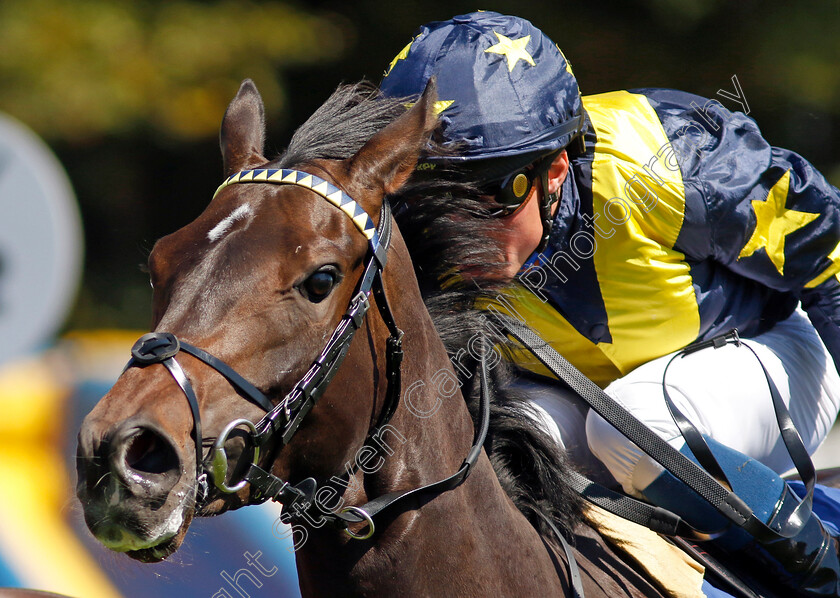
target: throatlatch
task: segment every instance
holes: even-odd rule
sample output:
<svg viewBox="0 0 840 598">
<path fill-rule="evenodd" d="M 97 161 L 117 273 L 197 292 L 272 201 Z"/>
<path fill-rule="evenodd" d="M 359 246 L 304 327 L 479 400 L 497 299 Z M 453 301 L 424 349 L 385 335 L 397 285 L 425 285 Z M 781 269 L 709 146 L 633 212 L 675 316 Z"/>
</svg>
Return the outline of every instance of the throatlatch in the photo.
<svg viewBox="0 0 840 598">
<path fill-rule="evenodd" d="M 165 366 L 186 396 L 193 416 L 196 459 L 196 504 L 200 506 L 207 496 L 207 470 L 211 473 L 216 488 L 225 493 L 237 492 L 250 483 L 252 503 L 271 499 L 284 504 L 290 519 L 299 517 L 315 506 L 316 480 L 309 478 L 293 485 L 258 466 L 261 453 L 279 435 L 280 446 L 288 444 L 304 419 L 327 388 L 346 355 L 355 332 L 359 329 L 368 310 L 372 293 L 381 316 L 389 329 L 386 351 L 387 395 L 380 417 L 368 438 L 374 437 L 390 420 L 398 405 L 401 392 L 402 332 L 397 326 L 387 300 L 382 277 L 392 233 L 392 218 L 389 203 L 383 200 L 378 227 L 374 227 L 372 220 L 357 203 L 334 185 L 311 174 L 294 170 L 261 169 L 236 173 L 227 179 L 216 192 L 234 183 L 265 183 L 294 185 L 310 189 L 346 213 L 369 241 L 369 249 L 364 270 L 349 306 L 323 349 L 306 373 L 277 405 L 221 360 L 167 332 L 153 332 L 142 336 L 132 348 L 132 358 L 125 368 L 144 367 L 159 363 Z M 417 505 L 416 498 L 431 498 L 459 486 L 466 480 L 479 457 L 489 429 L 490 397 L 486 358 L 483 354 L 480 363 L 481 395 L 481 420 L 470 451 L 457 471 L 443 480 L 417 488 L 389 493 L 360 506 L 349 506 L 337 512 L 319 513 L 320 517 L 341 529 L 354 539 L 365 540 L 374 535 L 376 515 L 397 505 Z M 182 351 L 188 353 L 223 375 L 237 392 L 266 411 L 266 415 L 255 424 L 245 419 L 236 419 L 228 423 L 216 439 L 208 457 L 203 455 L 200 411 L 195 391 L 176 357 Z M 247 471 L 237 483 L 228 483 L 228 461 L 224 446 L 233 430 L 246 426 L 254 455 Z M 552 521 L 540 513 L 555 533 L 566 554 L 569 578 L 575 595 L 583 598 L 583 589 L 572 549 Z M 348 529 L 348 524 L 366 523 L 366 531 L 354 533 Z"/>
</svg>

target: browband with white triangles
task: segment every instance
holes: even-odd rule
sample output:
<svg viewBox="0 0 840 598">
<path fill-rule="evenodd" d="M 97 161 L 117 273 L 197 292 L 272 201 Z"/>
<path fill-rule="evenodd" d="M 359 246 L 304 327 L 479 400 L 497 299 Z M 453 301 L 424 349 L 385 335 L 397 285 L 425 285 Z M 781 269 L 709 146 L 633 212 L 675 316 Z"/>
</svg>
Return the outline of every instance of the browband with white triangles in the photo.
<svg viewBox="0 0 840 598">
<path fill-rule="evenodd" d="M 216 190 L 214 196 L 227 186 L 238 183 L 254 183 L 287 184 L 294 185 L 306 188 L 319 195 L 340 209 L 350 217 L 355 225 L 375 248 L 380 244 L 373 221 L 370 217 L 358 203 L 336 186 L 314 175 L 301 171 L 290 169 L 255 169 L 241 171 L 230 176 Z"/>
</svg>

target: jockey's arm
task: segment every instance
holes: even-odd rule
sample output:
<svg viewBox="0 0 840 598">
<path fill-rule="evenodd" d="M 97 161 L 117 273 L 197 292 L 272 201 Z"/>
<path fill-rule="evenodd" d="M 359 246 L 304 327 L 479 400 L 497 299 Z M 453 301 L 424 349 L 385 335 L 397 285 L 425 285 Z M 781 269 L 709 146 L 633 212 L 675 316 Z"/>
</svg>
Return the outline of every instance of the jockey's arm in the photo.
<svg viewBox="0 0 840 598">
<path fill-rule="evenodd" d="M 740 275 L 779 291 L 791 293 L 800 298 L 802 305 L 833 357 L 836 364 L 840 364 L 840 191 L 830 184 L 816 168 L 795 152 L 770 146 L 761 135 L 754 121 L 743 114 L 715 108 L 705 114 L 714 114 L 717 130 L 707 124 L 703 136 L 693 140 L 700 158 L 682 163 L 686 185 L 686 202 L 695 204 L 694 214 L 705 212 L 694 225 L 697 249 Z M 687 219 L 691 219 L 692 210 L 687 210 Z"/>
</svg>

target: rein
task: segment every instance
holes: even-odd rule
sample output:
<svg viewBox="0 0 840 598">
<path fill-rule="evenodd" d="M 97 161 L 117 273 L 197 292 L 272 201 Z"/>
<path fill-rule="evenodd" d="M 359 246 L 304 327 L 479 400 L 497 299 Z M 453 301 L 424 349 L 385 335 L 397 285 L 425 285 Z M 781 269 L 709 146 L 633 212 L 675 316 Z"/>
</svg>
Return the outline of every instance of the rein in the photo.
<svg viewBox="0 0 840 598">
<path fill-rule="evenodd" d="M 208 496 L 208 472 L 215 486 L 224 493 L 237 492 L 250 482 L 253 497 L 258 502 L 272 499 L 289 507 L 297 503 L 308 509 L 312 507 L 317 484 L 312 477 L 293 485 L 259 467 L 260 450 L 278 436 L 281 446 L 289 443 L 305 417 L 325 391 L 344 359 L 355 332 L 359 329 L 370 306 L 370 293 L 374 295 L 380 313 L 390 332 L 387 342 L 386 367 L 387 390 L 383 410 L 369 438 L 389 422 L 399 402 L 401 384 L 402 332 L 397 326 L 387 301 L 382 278 L 392 234 L 392 219 L 388 201 L 383 201 L 379 224 L 375 227 L 372 220 L 357 202 L 333 184 L 309 173 L 285 169 L 259 169 L 239 172 L 226 179 L 216 192 L 236 183 L 266 183 L 297 186 L 307 188 L 345 212 L 369 242 L 368 259 L 353 298 L 326 345 L 306 373 L 277 405 L 221 360 L 167 332 L 152 332 L 141 337 L 132 349 L 132 357 L 125 369 L 160 363 L 165 366 L 186 396 L 193 415 L 196 450 L 196 503 L 201 504 Z M 242 396 L 268 412 L 257 424 L 245 419 L 231 420 L 217 438 L 207 458 L 203 458 L 200 415 L 196 393 L 175 357 L 181 351 L 188 353 L 220 373 Z M 482 379 L 482 423 L 470 452 L 457 472 L 445 479 L 416 489 L 391 493 L 375 499 L 361 507 L 353 506 L 322 516 L 356 539 L 368 539 L 374 532 L 373 516 L 397 503 L 422 494 L 438 494 L 456 487 L 465 480 L 478 457 L 489 427 L 489 395 L 485 375 Z M 227 483 L 228 461 L 224 446 L 233 430 L 244 426 L 250 435 L 253 451 L 253 458 L 248 470 L 240 481 L 234 484 Z M 347 529 L 347 524 L 366 522 L 369 528 L 364 535 L 354 534 Z M 301 516 L 293 508 L 290 517 Z"/>
<path fill-rule="evenodd" d="M 318 177 L 301 171 L 284 169 L 259 169 L 239 172 L 226 179 L 215 193 L 234 183 L 268 183 L 303 187 L 312 191 L 345 212 L 368 241 L 369 249 L 364 270 L 348 307 L 320 354 L 303 376 L 277 405 L 220 359 L 166 332 L 152 332 L 141 337 L 132 349 L 132 358 L 125 368 L 144 367 L 156 363 L 164 364 L 186 396 L 193 414 L 196 449 L 196 502 L 201 503 L 208 494 L 208 465 L 215 486 L 224 493 L 237 492 L 250 482 L 255 488 L 258 501 L 273 497 L 281 502 L 290 502 L 309 493 L 281 481 L 281 490 L 274 489 L 278 479 L 259 467 L 260 450 L 278 436 L 281 446 L 289 443 L 305 417 L 325 391 L 344 359 L 354 336 L 370 307 L 370 293 L 374 295 L 380 313 L 390 332 L 387 342 L 386 365 L 387 390 L 384 407 L 376 428 L 386 425 L 396 409 L 400 394 L 403 332 L 397 327 L 387 301 L 381 276 L 387 260 L 387 251 L 391 240 L 392 222 L 389 204 L 383 201 L 378 228 L 361 206 L 336 186 Z M 242 396 L 264 409 L 267 413 L 257 424 L 245 419 L 237 419 L 230 422 L 216 439 L 207 459 L 203 458 L 201 426 L 197 397 L 188 378 L 175 357 L 181 351 L 189 353 L 221 374 Z M 241 426 L 247 427 L 253 447 L 253 458 L 249 470 L 237 484 L 227 484 L 228 462 L 224 446 L 233 430 Z M 310 479 L 299 484 L 307 489 L 315 481 Z"/>
<path fill-rule="evenodd" d="M 806 489 L 806 495 L 779 529 L 771 528 L 755 515 L 752 509 L 734 493 L 702 436 L 672 402 L 665 386 L 663 373 L 663 386 L 666 403 L 699 465 L 671 446 L 585 376 L 528 326 L 505 314 L 495 313 L 494 317 L 501 327 L 527 349 L 560 380 L 564 382 L 596 412 L 678 479 L 693 490 L 733 524 L 743 529 L 759 541 L 768 542 L 791 538 L 799 533 L 811 515 L 816 475 L 813 464 L 779 392 L 762 363 L 758 360 L 767 381 L 783 442 Z M 712 539 L 724 530 L 704 531 L 696 529 L 674 513 L 617 493 L 594 482 L 572 470 L 570 477 L 572 486 L 586 499 L 614 514 L 669 536 L 681 536 L 701 541 Z M 669 361 L 706 348 L 718 348 L 730 343 L 742 345 L 737 330 L 729 333 L 687 346 Z"/>
<path fill-rule="evenodd" d="M 187 398 L 193 416 L 196 457 L 196 506 L 202 505 L 209 495 L 208 472 L 216 488 L 225 493 L 234 493 L 251 484 L 251 498 L 259 503 L 271 499 L 284 505 L 288 520 L 300 519 L 314 506 L 317 482 L 311 477 L 293 485 L 258 466 L 261 450 L 278 435 L 281 446 L 288 444 L 306 416 L 325 391 L 344 359 L 354 336 L 370 307 L 370 294 L 374 295 L 378 309 L 390 332 L 387 342 L 386 365 L 387 390 L 383 410 L 368 439 L 374 437 L 389 422 L 400 399 L 403 331 L 398 328 L 388 304 L 382 278 L 392 234 L 392 219 L 389 203 L 383 200 L 378 227 L 357 202 L 332 183 L 305 172 L 287 169 L 259 169 L 242 171 L 229 177 L 217 189 L 216 194 L 229 185 L 241 183 L 264 183 L 299 186 L 310 190 L 345 212 L 369 242 L 367 262 L 350 304 L 322 351 L 304 375 L 277 405 L 223 361 L 167 332 L 151 332 L 141 337 L 132 348 L 132 357 L 124 370 L 160 363 L 165 366 Z M 485 355 L 482 351 L 480 362 L 481 397 L 480 404 L 480 425 L 471 448 L 458 470 L 447 478 L 416 488 L 388 493 L 360 506 L 351 506 L 321 515 L 322 519 L 341 529 L 351 538 L 361 540 L 369 539 L 375 532 L 374 516 L 397 505 L 434 497 L 459 486 L 467 479 L 480 454 L 488 433 L 490 417 L 490 394 Z M 267 412 L 257 424 L 242 418 L 230 421 L 216 439 L 207 458 L 203 457 L 203 441 L 197 396 L 185 372 L 175 358 L 180 351 L 190 354 L 218 372 L 243 396 Z M 238 483 L 227 484 L 228 461 L 224 446 L 233 430 L 241 426 L 248 428 L 254 456 L 248 470 Z M 583 597 L 582 583 L 571 547 L 550 519 L 539 513 L 554 532 L 567 557 L 567 568 L 573 596 Z M 366 523 L 365 533 L 352 533 L 348 524 Z"/>
</svg>

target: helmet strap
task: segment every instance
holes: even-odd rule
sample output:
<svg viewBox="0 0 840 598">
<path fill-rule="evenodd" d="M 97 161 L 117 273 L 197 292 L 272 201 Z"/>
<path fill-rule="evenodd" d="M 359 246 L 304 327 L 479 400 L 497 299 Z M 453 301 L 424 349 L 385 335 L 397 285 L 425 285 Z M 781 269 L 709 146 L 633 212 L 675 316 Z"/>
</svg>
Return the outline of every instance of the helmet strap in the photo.
<svg viewBox="0 0 840 598">
<path fill-rule="evenodd" d="M 560 192 L 549 193 L 549 173 L 550 167 L 554 160 L 560 152 L 556 152 L 545 158 L 543 163 L 539 165 L 540 171 L 540 177 L 542 188 L 542 196 L 540 200 L 540 216 L 543 227 L 543 234 L 539 245 L 536 250 L 538 253 L 543 251 L 547 247 L 553 222 L 552 209 L 555 203 L 559 201 L 560 197 Z"/>
<path fill-rule="evenodd" d="M 539 245 L 536 250 L 539 254 L 547 247 L 553 223 L 552 208 L 560 199 L 561 192 L 549 193 L 549 171 L 552 163 L 561 151 L 570 149 L 579 155 L 585 154 L 586 146 L 583 132 L 585 127 L 586 117 L 584 112 L 580 112 L 575 119 L 568 122 L 568 126 L 573 127 L 572 132 L 573 137 L 567 145 L 546 157 L 540 165 L 541 170 L 540 175 L 543 190 L 543 194 L 540 204 L 540 215 L 543 227 L 543 234 Z"/>
</svg>

